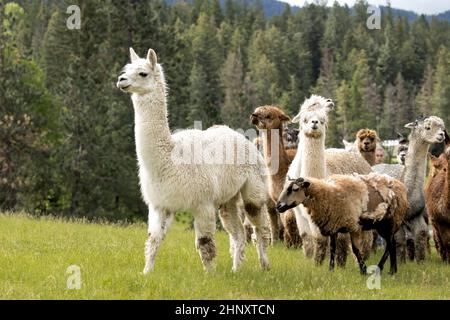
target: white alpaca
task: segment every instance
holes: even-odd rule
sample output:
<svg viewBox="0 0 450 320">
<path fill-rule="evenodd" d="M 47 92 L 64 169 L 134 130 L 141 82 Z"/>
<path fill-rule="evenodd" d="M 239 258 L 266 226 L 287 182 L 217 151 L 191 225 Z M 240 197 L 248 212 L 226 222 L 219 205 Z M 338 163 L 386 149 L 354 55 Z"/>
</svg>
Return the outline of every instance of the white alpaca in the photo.
<svg viewBox="0 0 450 320">
<path fill-rule="evenodd" d="M 333 174 L 350 174 L 354 173 L 367 174 L 371 172 L 370 165 L 358 154 L 340 149 L 331 149 L 325 150 L 325 146 L 326 130 L 328 122 L 328 114 L 334 107 L 332 100 L 324 98 L 320 96 L 313 95 L 305 101 L 301 107 L 300 112 L 291 122 L 298 122 L 300 126 L 300 142 L 298 151 L 289 169 L 287 176 L 291 178 L 307 177 L 323 179 Z M 304 207 L 300 205 L 294 209 L 300 234 L 302 236 L 305 254 L 310 257 L 315 250 L 315 261 L 319 264 L 323 262 L 328 244 L 328 237 L 323 237 L 319 229 L 314 223 Z M 338 255 L 338 262 L 341 266 L 345 264 L 346 247 L 344 238 L 341 238 L 341 259 Z"/>
<path fill-rule="evenodd" d="M 131 93 L 135 116 L 135 127 L 136 149 L 139 166 L 139 176 L 143 198 L 149 209 L 148 220 L 148 229 L 149 237 L 146 243 L 145 254 L 146 264 L 144 270 L 144 275 L 153 270 L 157 251 L 172 222 L 175 212 L 188 209 L 193 213 L 196 238 L 195 243 L 204 267 L 208 271 L 214 266 L 213 261 L 216 255 L 214 236 L 216 224 L 215 213 L 217 208 L 221 207 L 220 216 L 224 227 L 230 236 L 230 250 L 233 261 L 232 271 L 236 271 L 243 261 L 245 244 L 244 231 L 237 207 L 237 201 L 242 197 L 248 217 L 255 229 L 258 255 L 263 268 L 268 268 L 269 264 L 265 251 L 270 235 L 268 223 L 264 214 L 267 188 L 263 176 L 264 162 L 256 147 L 242 135 L 224 126 L 216 126 L 205 131 L 197 130 L 187 130 L 171 135 L 167 117 L 166 85 L 163 70 L 154 51 L 150 49 L 146 59 L 140 59 L 133 49 L 130 49 L 131 64 L 126 65 L 119 77 L 117 85 L 122 91 Z"/>
</svg>

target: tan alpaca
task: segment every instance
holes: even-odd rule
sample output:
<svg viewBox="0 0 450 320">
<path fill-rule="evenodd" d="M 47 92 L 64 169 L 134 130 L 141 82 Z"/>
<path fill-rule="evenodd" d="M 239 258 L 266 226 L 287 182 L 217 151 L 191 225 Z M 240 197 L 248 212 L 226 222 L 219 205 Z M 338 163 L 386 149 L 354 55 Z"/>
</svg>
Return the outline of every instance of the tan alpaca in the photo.
<svg viewBox="0 0 450 320">
<path fill-rule="evenodd" d="M 369 129 L 362 129 L 358 131 L 356 137 L 356 141 L 358 148 L 358 150 L 363 158 L 368 162 L 370 166 L 376 165 L 376 152 L 377 144 L 380 140 L 378 136 L 376 131 Z"/>
<path fill-rule="evenodd" d="M 291 120 L 280 108 L 273 106 L 263 106 L 256 109 L 251 116 L 251 122 L 260 130 L 261 136 L 258 143 L 263 145 L 263 150 L 265 162 L 270 172 L 269 181 L 269 194 L 273 203 L 267 205 L 272 218 L 271 208 L 275 209 L 275 202 L 276 202 L 281 192 L 285 182 L 288 169 L 296 153 L 297 149 L 294 148 L 286 149 L 284 142 L 284 125 Z M 295 214 L 292 210 L 288 210 L 281 218 L 284 230 L 283 234 L 284 242 L 287 247 L 296 247 L 301 246 L 301 239 L 298 230 L 295 218 Z M 276 216 L 279 214 L 274 209 Z"/>
<path fill-rule="evenodd" d="M 287 182 L 276 208 L 281 212 L 301 204 L 308 209 L 308 213 L 323 235 L 330 236 L 330 270 L 334 270 L 334 262 L 336 250 L 336 242 L 338 233 L 350 233 L 352 248 L 357 259 L 361 273 L 366 274 L 366 267 L 361 254 L 362 246 L 361 241 L 364 231 L 375 229 L 387 240 L 386 249 L 378 265 L 382 270 L 388 256 L 390 256 L 391 267 L 390 274 L 397 272 L 396 255 L 396 248 L 394 235 L 400 227 L 403 222 L 408 206 L 405 186 L 399 181 L 386 175 L 373 174 L 367 175 L 334 175 L 324 180 L 312 178 L 300 178 Z"/>
</svg>

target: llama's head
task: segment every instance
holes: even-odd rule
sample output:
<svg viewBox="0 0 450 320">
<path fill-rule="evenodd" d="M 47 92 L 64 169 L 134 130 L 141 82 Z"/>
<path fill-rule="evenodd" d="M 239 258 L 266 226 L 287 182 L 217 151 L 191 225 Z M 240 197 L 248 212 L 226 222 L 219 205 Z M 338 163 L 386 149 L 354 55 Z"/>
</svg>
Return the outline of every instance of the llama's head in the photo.
<svg viewBox="0 0 450 320">
<path fill-rule="evenodd" d="M 294 123 L 299 123 L 300 131 L 302 134 L 309 138 L 321 138 L 325 136 L 328 123 L 328 113 L 334 108 L 334 104 L 331 99 L 327 99 L 323 97 L 315 95 L 312 95 L 310 98 L 305 100 L 300 109 L 299 114 L 291 121 Z"/>
<path fill-rule="evenodd" d="M 348 142 L 347 140 L 343 139 L 342 142 L 344 144 L 344 148 L 346 151 L 353 152 L 358 152 L 358 150 L 356 146 L 355 142 Z"/>
<path fill-rule="evenodd" d="M 429 144 L 442 143 L 445 139 L 445 127 L 444 122 L 441 118 L 434 116 L 424 118 L 420 118 L 411 123 L 404 126 L 412 130 L 412 137 L 410 140 L 414 139 L 418 139 L 425 142 Z"/>
<path fill-rule="evenodd" d="M 284 124 L 290 121 L 290 118 L 279 108 L 275 106 L 262 106 L 255 109 L 255 110 L 250 117 L 250 121 L 259 129 L 282 129 Z"/>
<path fill-rule="evenodd" d="M 443 171 L 443 172 L 447 173 L 450 168 L 449 169 L 450 155 L 450 148 L 446 148 L 446 151 L 443 153 L 438 157 L 434 156 L 430 154 L 431 166 L 430 174 L 428 174 L 432 177 L 436 176 L 437 174 Z"/>
<path fill-rule="evenodd" d="M 157 57 L 155 51 L 150 48 L 146 58 L 140 58 L 132 48 L 130 48 L 130 55 L 131 63 L 126 65 L 122 70 L 118 78 L 117 87 L 124 92 L 134 93 L 142 95 L 150 93 L 163 81 L 164 81 L 161 67 L 157 62 Z"/>
<path fill-rule="evenodd" d="M 362 129 L 357 132 L 356 139 L 358 144 L 358 148 L 360 152 L 373 152 L 375 151 L 377 147 L 377 143 L 379 142 L 379 138 L 376 131 L 369 129 Z"/>
<path fill-rule="evenodd" d="M 309 199 L 308 190 L 311 184 L 311 182 L 303 178 L 293 179 L 288 179 L 278 199 L 277 203 L 276 208 L 278 212 L 282 213 L 303 203 L 307 199 Z"/>
<path fill-rule="evenodd" d="M 283 134 L 283 138 L 284 142 L 286 148 L 296 148 L 298 147 L 299 139 L 299 131 L 298 129 L 290 128 L 286 128 L 286 129 Z"/>
</svg>

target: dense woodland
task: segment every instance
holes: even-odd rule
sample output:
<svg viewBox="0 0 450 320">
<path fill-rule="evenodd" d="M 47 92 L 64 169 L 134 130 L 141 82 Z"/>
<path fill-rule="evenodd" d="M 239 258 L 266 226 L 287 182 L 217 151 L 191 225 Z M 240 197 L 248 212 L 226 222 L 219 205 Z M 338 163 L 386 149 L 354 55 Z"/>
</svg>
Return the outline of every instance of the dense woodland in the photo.
<svg viewBox="0 0 450 320">
<path fill-rule="evenodd" d="M 130 97 L 115 88 L 118 72 L 128 60 L 128 47 L 133 46 L 142 56 L 150 46 L 155 49 L 165 69 L 169 88 L 170 125 L 174 129 L 193 126 L 194 121 L 202 121 L 204 129 L 213 124 L 225 123 L 234 128 L 250 128 L 249 115 L 258 105 L 277 104 L 294 116 L 305 97 L 313 93 L 332 98 L 338 107 L 329 123 L 328 146 L 342 147 L 342 138 L 352 139 L 359 128 L 366 127 L 377 129 L 382 139 L 394 139 L 397 131 L 405 133 L 403 125 L 421 115 L 438 115 L 450 124 L 450 23 L 446 21 L 421 17 L 410 22 L 406 17 L 396 17 L 389 8 L 383 11 L 380 30 L 367 30 L 367 4 L 361 1 L 353 9 L 336 4 L 330 8 L 312 3 L 293 14 L 287 5 L 282 15 L 267 19 L 259 6 L 247 7 L 239 1 L 227 0 L 222 8 L 217 0 L 195 0 L 192 5 L 184 2 L 169 6 L 162 0 L 113 0 L 44 1 L 26 0 L 11 2 L 0 0 L 0 210 L 23 210 L 36 215 L 51 214 L 67 216 L 103 217 L 109 219 L 141 219 L 147 214 L 139 193 L 133 134 L 133 113 Z M 75 2 L 81 7 L 81 30 L 68 30 L 66 8 Z"/>
</svg>

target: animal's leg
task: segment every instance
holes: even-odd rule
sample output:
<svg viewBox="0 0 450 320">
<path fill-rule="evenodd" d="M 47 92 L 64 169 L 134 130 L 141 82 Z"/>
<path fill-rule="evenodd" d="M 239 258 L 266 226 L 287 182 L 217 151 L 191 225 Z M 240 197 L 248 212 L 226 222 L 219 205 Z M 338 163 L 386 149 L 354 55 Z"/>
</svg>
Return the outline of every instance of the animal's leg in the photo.
<svg viewBox="0 0 450 320">
<path fill-rule="evenodd" d="M 390 249 L 390 274 L 392 275 L 396 273 L 397 271 L 397 263 L 396 246 L 395 239 L 396 238 L 392 237 L 392 241 Z"/>
<path fill-rule="evenodd" d="M 347 233 L 340 233 L 342 234 L 338 234 L 337 241 L 336 253 L 337 257 L 337 263 L 338 267 L 342 267 L 343 268 L 345 267 L 348 254 L 348 250 L 350 246 L 350 235 Z"/>
<path fill-rule="evenodd" d="M 244 259 L 245 241 L 245 236 L 243 224 L 239 216 L 238 209 L 236 205 L 236 199 L 234 198 L 224 205 L 220 210 L 220 218 L 224 229 L 228 232 L 230 240 L 230 252 L 233 262 L 232 271 L 235 272 L 239 267 L 242 263 Z"/>
<path fill-rule="evenodd" d="M 270 231 L 268 226 L 268 222 L 266 218 L 266 214 L 264 212 L 266 209 L 265 203 L 262 207 L 258 207 L 254 204 L 250 203 L 246 203 L 246 209 L 249 219 L 254 226 L 254 230 L 256 237 L 256 245 L 257 251 L 261 266 L 264 269 L 269 269 L 270 267 L 269 261 L 266 254 L 266 249 L 270 242 Z"/>
<path fill-rule="evenodd" d="M 280 240 L 280 230 L 279 219 L 279 215 L 275 207 L 274 203 L 270 198 L 267 202 L 267 206 L 268 214 L 270 221 L 271 241 L 272 244 Z"/>
<path fill-rule="evenodd" d="M 294 208 L 293 210 L 295 214 L 295 218 L 300 236 L 302 240 L 303 249 L 304 253 L 307 258 L 312 258 L 314 254 L 314 241 L 312 236 L 312 232 L 310 226 L 310 224 L 307 218 L 303 213 L 304 207 L 303 209 L 301 205 Z"/>
<path fill-rule="evenodd" d="M 367 261 L 370 256 L 371 250 L 372 252 L 373 240 L 374 234 L 372 230 L 368 230 L 370 231 L 364 231 L 362 232 L 361 245 L 361 254 L 364 261 Z"/>
<path fill-rule="evenodd" d="M 428 231 L 428 226 L 425 221 L 424 217 L 422 215 L 415 218 L 412 224 L 413 226 L 413 230 L 415 249 L 415 257 L 416 261 L 420 263 L 425 260 L 427 243 Z"/>
<path fill-rule="evenodd" d="M 395 237 L 397 249 L 396 249 L 398 261 L 401 263 L 406 263 L 406 224 L 403 224 L 399 229 L 395 235 Z"/>
<path fill-rule="evenodd" d="M 283 232 L 284 243 L 286 247 L 300 248 L 302 245 L 302 238 L 300 235 L 295 214 L 293 210 L 291 209 L 280 215 L 281 220 L 283 225 L 284 233 Z"/>
<path fill-rule="evenodd" d="M 174 215 L 168 211 L 162 210 L 158 210 L 149 205 L 148 226 L 148 232 L 149 236 L 145 244 L 145 267 L 143 271 L 144 274 L 147 274 L 154 269 L 155 259 L 158 249 L 161 243 L 170 227 L 173 220 Z"/>
<path fill-rule="evenodd" d="M 216 219 L 214 206 L 211 204 L 199 207 L 194 213 L 194 225 L 196 237 L 195 244 L 201 258 L 205 271 L 211 271 L 215 265 L 213 263 L 216 256 L 216 249 L 214 237 L 216 225 Z"/>
<path fill-rule="evenodd" d="M 334 270 L 335 262 L 336 246 L 337 238 L 337 234 L 332 234 L 330 237 L 330 261 L 329 270 L 332 271 Z"/>
<path fill-rule="evenodd" d="M 366 274 L 366 266 L 364 261 L 362 258 L 360 250 L 358 247 L 359 243 L 358 243 L 361 236 L 360 234 L 356 233 L 351 233 L 350 236 L 351 236 L 352 250 L 357 259 L 361 274 L 364 275 Z"/>
<path fill-rule="evenodd" d="M 263 269 L 269 269 L 270 265 L 266 253 L 266 249 L 270 242 L 270 232 L 266 202 L 266 196 L 265 185 L 257 183 L 258 178 L 256 178 L 246 182 L 241 191 L 246 213 L 248 218 L 253 223 L 256 237 L 256 247 L 260 263 Z"/>
<path fill-rule="evenodd" d="M 414 261 L 415 259 L 415 246 L 414 239 L 408 239 L 407 238 L 406 243 L 407 256 L 410 261 Z"/>
<path fill-rule="evenodd" d="M 320 236 L 316 236 L 314 240 L 315 240 L 315 253 L 314 260 L 316 265 L 321 265 L 325 259 L 327 251 L 329 241 L 329 237 Z"/>
<path fill-rule="evenodd" d="M 391 250 L 391 248 L 394 242 L 393 243 L 392 239 L 386 239 L 386 245 L 385 250 L 382 257 L 381 258 L 378 264 L 378 266 L 380 269 L 381 272 L 384 268 L 384 265 L 387 259 L 390 254 Z"/>
</svg>

